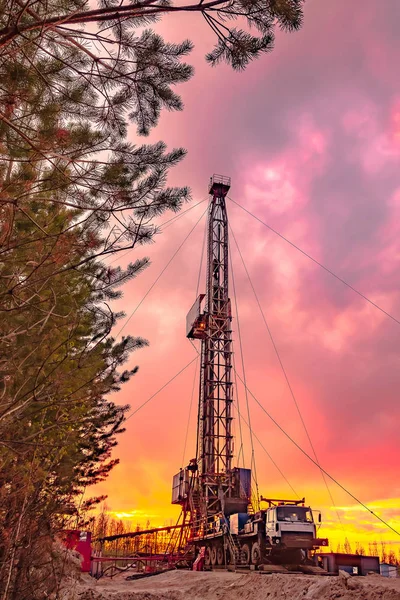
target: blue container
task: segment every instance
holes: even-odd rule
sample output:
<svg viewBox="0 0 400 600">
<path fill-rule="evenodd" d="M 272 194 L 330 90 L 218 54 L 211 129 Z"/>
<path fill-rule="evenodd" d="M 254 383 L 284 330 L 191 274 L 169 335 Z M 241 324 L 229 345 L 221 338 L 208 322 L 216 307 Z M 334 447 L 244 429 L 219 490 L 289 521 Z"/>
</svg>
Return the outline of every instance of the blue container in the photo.
<svg viewBox="0 0 400 600">
<path fill-rule="evenodd" d="M 235 513 L 231 515 L 230 516 L 230 530 L 231 534 L 236 534 L 236 536 L 239 532 L 239 531 L 243 529 L 245 524 L 249 518 L 249 515 L 246 513 Z"/>
</svg>

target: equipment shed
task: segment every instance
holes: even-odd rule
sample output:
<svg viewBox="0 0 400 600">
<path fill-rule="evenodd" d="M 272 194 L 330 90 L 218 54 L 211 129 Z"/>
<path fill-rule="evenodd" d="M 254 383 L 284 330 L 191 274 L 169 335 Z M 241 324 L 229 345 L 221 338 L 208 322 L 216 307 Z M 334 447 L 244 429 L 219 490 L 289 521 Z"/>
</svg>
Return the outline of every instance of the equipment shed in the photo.
<svg viewBox="0 0 400 600">
<path fill-rule="evenodd" d="M 380 566 L 380 572 L 382 576 L 389 577 L 400 577 L 400 566 L 394 564 L 386 563 L 381 563 Z"/>
<path fill-rule="evenodd" d="M 337 573 L 341 570 L 355 576 L 366 575 L 371 572 L 380 574 L 379 557 L 358 555 L 354 554 L 334 553 L 320 553 L 317 555 L 319 564 L 327 571 L 333 573 Z"/>
</svg>

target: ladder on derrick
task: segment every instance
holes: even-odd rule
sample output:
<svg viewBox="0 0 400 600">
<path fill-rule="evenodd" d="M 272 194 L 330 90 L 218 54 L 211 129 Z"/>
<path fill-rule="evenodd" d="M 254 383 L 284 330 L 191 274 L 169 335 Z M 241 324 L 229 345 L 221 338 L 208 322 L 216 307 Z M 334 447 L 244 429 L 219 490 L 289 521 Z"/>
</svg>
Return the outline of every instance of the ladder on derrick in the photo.
<svg viewBox="0 0 400 600">
<path fill-rule="evenodd" d="M 232 564 L 235 566 L 241 563 L 241 550 L 240 545 L 236 537 L 231 534 L 227 526 L 226 531 L 227 549 L 228 549 L 232 558 Z"/>
<path fill-rule="evenodd" d="M 200 530 L 204 524 L 204 501 L 203 501 L 200 488 L 194 488 L 189 495 L 189 507 L 192 518 L 191 526 L 192 528 L 192 535 L 198 535 Z"/>
</svg>

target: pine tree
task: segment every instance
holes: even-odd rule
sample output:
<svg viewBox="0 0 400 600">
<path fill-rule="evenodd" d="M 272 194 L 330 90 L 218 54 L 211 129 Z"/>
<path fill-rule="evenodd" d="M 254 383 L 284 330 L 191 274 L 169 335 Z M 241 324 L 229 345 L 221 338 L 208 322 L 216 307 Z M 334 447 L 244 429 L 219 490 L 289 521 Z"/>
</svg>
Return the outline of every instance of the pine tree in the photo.
<svg viewBox="0 0 400 600">
<path fill-rule="evenodd" d="M 347 554 L 351 554 L 352 552 L 352 548 L 350 543 L 347 537 L 345 537 L 344 546 L 344 552 Z"/>
<path fill-rule="evenodd" d="M 70 521 L 79 518 L 79 497 L 87 487 L 104 479 L 117 462 L 111 455 L 118 434 L 122 432 L 124 416 L 128 407 L 117 405 L 106 397 L 112 391 L 116 391 L 135 371 L 120 370 L 130 351 L 143 346 L 146 342 L 140 338 L 125 337 L 117 344 L 108 333 L 117 316 L 105 312 L 102 303 L 108 299 L 109 287 L 99 285 L 99 276 L 92 276 L 103 266 L 90 263 L 79 269 L 53 274 L 63 266 L 62 252 L 55 252 L 56 244 L 52 236 L 49 241 L 36 243 L 34 256 L 39 266 L 36 273 L 37 279 L 26 293 L 34 296 L 34 302 L 21 293 L 18 298 L 19 305 L 10 295 L 8 312 L 3 312 L 1 320 L 1 365 L 5 383 L 2 390 L 0 432 L 0 583 L 6 587 L 1 592 L 20 598 L 40 598 L 43 592 L 32 572 L 44 577 L 38 567 L 43 559 L 42 551 L 57 532 Z M 13 225 L 17 232 L 43 227 L 47 220 L 49 233 L 65 227 L 69 219 L 68 210 L 51 206 L 35 213 L 35 223 L 17 213 Z M 3 277 L 13 276 L 26 259 L 26 249 L 21 246 L 4 258 Z M 74 229 L 70 247 L 79 260 L 89 251 L 81 242 L 80 229 Z M 102 499 L 88 499 L 81 508 L 81 512 Z M 115 295 L 118 277 L 109 285 Z M 49 254 L 51 248 L 52 261 L 44 260 Z"/>
<path fill-rule="evenodd" d="M 384 563 L 388 562 L 388 556 L 386 544 L 384 541 L 381 541 L 381 549 L 380 556 L 381 562 L 385 562 Z"/>
<path fill-rule="evenodd" d="M 0 190 L 2 221 L 2 238 L 9 250 L 8 227 L 16 212 L 23 211 L 27 198 L 41 202 L 62 204 L 79 213 L 81 226 L 83 221 L 92 251 L 84 260 L 89 261 L 150 241 L 157 230 L 151 221 L 167 209 L 177 210 L 188 197 L 188 190 L 164 188 L 168 169 L 185 156 L 182 148 L 167 153 L 164 143 L 136 147 L 124 140 L 129 122 L 136 123 L 138 133 L 146 135 L 158 120 L 161 110 L 180 110 L 183 103 L 172 87 L 191 78 L 192 68 L 181 61 L 193 47 L 188 39 L 180 44 L 166 44 L 160 36 L 142 26 L 153 23 L 160 15 L 178 8 L 163 0 L 122 5 L 114 0 L 102 0 L 97 10 L 81 0 L 43 1 L 25 4 L 22 0 L 0 0 L 0 163 Z M 200 11 L 216 36 L 217 44 L 207 57 L 213 65 L 225 59 L 236 68 L 243 68 L 250 59 L 272 48 L 275 28 L 298 29 L 302 20 L 302 0 L 251 0 L 230 2 L 214 0 L 178 10 Z M 241 21 L 260 33 L 259 37 L 244 29 L 228 28 L 227 23 Z M 33 240 L 43 239 L 47 232 L 38 230 Z M 80 221 L 72 218 L 66 234 Z M 96 238 L 95 231 L 108 229 L 107 234 Z M 20 282 L 13 282 L 12 293 L 18 293 Z M 64 269 L 78 267 L 78 263 L 71 261 Z"/>
<path fill-rule="evenodd" d="M 185 5 L 163 0 L 149 0 L 121 3 L 114 0 L 102 0 L 96 8 L 81 0 L 67 0 L 51 3 L 38 0 L 32 5 L 26 5 L 20 0 L 16 0 L 10 4 L 4 1 L 3 18 L 0 24 L 0 47 L 5 52 L 12 52 L 16 47 L 25 49 L 31 40 L 46 39 L 53 45 L 56 40 L 66 45 L 71 43 L 89 57 L 94 52 L 83 45 L 86 40 L 101 42 L 104 53 L 98 65 L 96 76 L 105 71 L 123 78 L 128 72 L 127 67 L 132 54 L 137 58 L 146 60 L 148 51 L 158 52 L 160 44 L 150 41 L 148 30 L 139 40 L 132 34 L 135 28 L 154 23 L 159 17 L 172 12 L 183 12 L 200 13 L 216 37 L 216 46 L 207 55 L 207 60 L 214 65 L 224 60 L 237 69 L 243 69 L 250 60 L 272 49 L 274 42 L 274 34 L 276 26 L 289 31 L 299 28 L 303 17 L 302 7 L 304 0 L 210 0 L 189 3 Z M 113 50 L 117 42 L 120 54 L 116 60 Z M 85 28 L 88 23 L 97 25 L 97 30 Z M 229 27 L 231 22 L 238 22 L 239 27 Z M 116 63 L 119 71 L 114 71 Z"/>
<path fill-rule="evenodd" d="M 378 545 L 376 541 L 372 541 L 374 542 L 369 542 L 368 549 L 368 554 L 371 556 L 379 556 L 379 554 Z"/>
<path fill-rule="evenodd" d="M 366 551 L 364 547 L 360 542 L 356 542 L 356 548 L 355 553 L 358 555 L 365 555 L 366 553 Z"/>
<path fill-rule="evenodd" d="M 1 87 L 0 100 L 0 240 L 2 247 L 0 257 L 22 245 L 31 258 L 36 244 L 46 242 L 51 234 L 59 248 L 70 248 L 73 229 L 78 227 L 82 242 L 90 251 L 78 260 L 72 251 L 60 270 L 75 269 L 88 262 L 149 242 L 158 230 L 151 222 L 166 210 L 177 211 L 188 197 L 187 188 L 165 188 L 167 171 L 185 155 L 181 148 L 168 153 L 163 143 L 136 147 L 125 140 L 127 121 L 121 111 L 134 104 L 132 99 L 122 99 L 118 91 L 112 96 L 112 84 L 104 84 L 108 101 L 102 101 L 102 93 L 94 93 L 100 83 L 94 77 L 88 81 L 78 76 L 94 66 L 82 59 L 78 49 L 61 47 L 60 51 L 54 49 L 51 55 L 38 51 L 18 62 L 14 59 L 4 60 L 0 66 Z M 187 79 L 191 72 L 190 67 L 177 63 L 189 47 L 185 44 L 178 46 L 160 44 L 160 76 L 154 78 L 154 98 L 141 97 L 141 109 L 138 123 L 141 128 L 148 128 L 152 122 L 149 116 L 150 104 L 159 111 L 161 104 L 170 109 L 179 107 L 179 103 L 166 83 L 175 83 Z M 34 212 L 49 204 L 67 207 L 69 219 L 63 228 L 49 234 L 47 221 L 42 228 L 36 221 Z M 19 273 L 5 281 L 0 299 L 10 295 L 18 298 L 22 287 L 27 288 L 38 269 L 34 261 L 30 261 L 21 278 Z M 14 217 L 20 213 L 36 226 L 17 238 L 13 229 Z M 147 264 L 145 260 L 129 267 L 131 273 Z M 165 97 L 162 101 L 156 97 L 162 87 Z"/>
</svg>

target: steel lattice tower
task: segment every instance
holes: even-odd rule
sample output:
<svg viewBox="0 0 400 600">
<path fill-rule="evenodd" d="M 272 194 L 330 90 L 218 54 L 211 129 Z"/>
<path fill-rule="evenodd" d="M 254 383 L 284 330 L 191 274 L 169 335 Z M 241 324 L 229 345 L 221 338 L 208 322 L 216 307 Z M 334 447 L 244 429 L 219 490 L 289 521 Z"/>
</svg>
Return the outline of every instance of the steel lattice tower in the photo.
<svg viewBox="0 0 400 600">
<path fill-rule="evenodd" d="M 231 380 L 232 362 L 231 308 L 228 293 L 228 222 L 225 203 L 225 198 L 230 186 L 230 179 L 215 175 L 211 180 L 209 191 L 212 196 L 210 204 L 208 220 L 207 269 L 207 281 L 205 307 L 206 325 L 206 334 L 201 343 L 201 361 L 199 411 L 199 442 L 198 453 L 200 478 L 209 514 L 219 510 L 225 496 L 230 494 L 233 450 L 232 421 L 232 384 Z"/>
<path fill-rule="evenodd" d="M 233 467 L 232 404 L 233 400 L 232 371 L 232 318 L 228 284 L 229 253 L 228 238 L 228 222 L 225 201 L 230 185 L 230 178 L 214 175 L 210 181 L 209 192 L 211 197 L 208 216 L 206 293 L 198 296 L 187 317 L 187 337 L 201 340 L 200 387 L 199 392 L 197 450 L 196 457 L 174 477 L 172 503 L 183 505 L 184 519 L 189 514 L 193 536 L 206 532 L 209 522 L 219 513 L 229 514 L 246 511 L 250 502 L 251 473 L 249 469 Z"/>
</svg>

